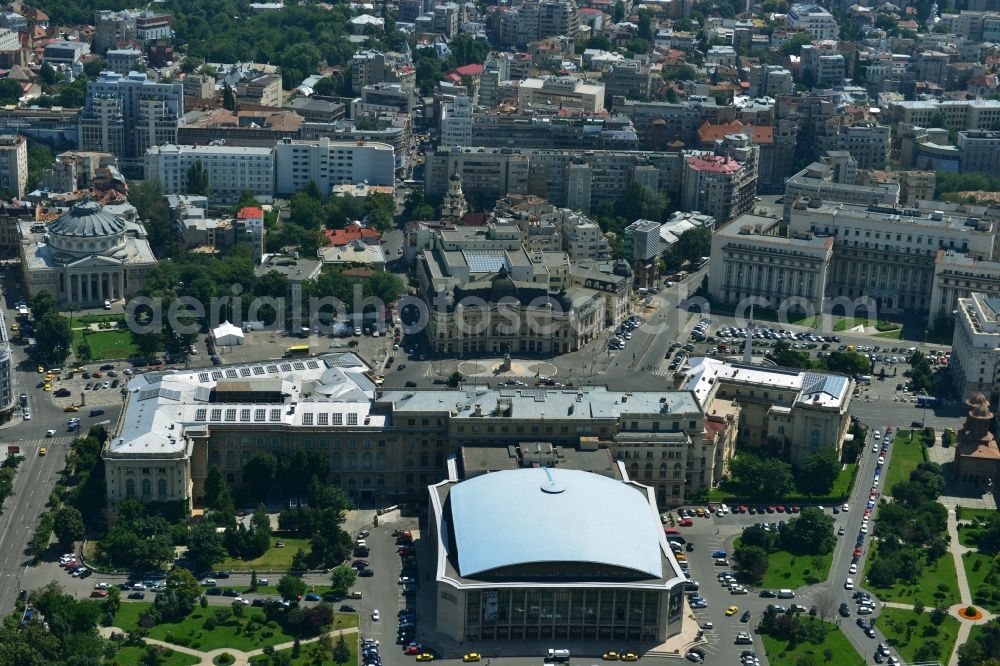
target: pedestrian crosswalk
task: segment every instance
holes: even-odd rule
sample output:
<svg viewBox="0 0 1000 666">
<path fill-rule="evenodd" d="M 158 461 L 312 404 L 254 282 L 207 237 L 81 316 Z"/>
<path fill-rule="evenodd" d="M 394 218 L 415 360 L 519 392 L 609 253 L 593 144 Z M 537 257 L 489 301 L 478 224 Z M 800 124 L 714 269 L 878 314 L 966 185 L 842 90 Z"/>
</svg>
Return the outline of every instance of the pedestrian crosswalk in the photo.
<svg viewBox="0 0 1000 666">
<path fill-rule="evenodd" d="M 52 449 L 63 446 L 68 447 L 74 439 L 73 437 L 48 437 L 44 438 L 23 440 L 2 440 L 1 446 L 15 446 L 20 448 L 23 455 L 26 451 L 36 452 L 41 448 Z M 0 450 L 0 455 L 7 452 Z"/>
</svg>

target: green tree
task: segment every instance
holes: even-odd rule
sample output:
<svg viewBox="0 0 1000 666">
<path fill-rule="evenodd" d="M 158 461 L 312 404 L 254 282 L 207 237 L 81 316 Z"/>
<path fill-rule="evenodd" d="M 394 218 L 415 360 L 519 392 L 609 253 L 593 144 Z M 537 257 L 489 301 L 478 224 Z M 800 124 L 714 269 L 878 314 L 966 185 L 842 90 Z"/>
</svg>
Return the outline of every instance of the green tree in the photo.
<svg viewBox="0 0 1000 666">
<path fill-rule="evenodd" d="M 696 263 L 703 257 L 709 256 L 711 252 L 711 242 L 712 234 L 711 229 L 706 226 L 702 226 L 684 231 L 679 237 L 677 242 L 675 251 L 679 257 L 680 261 L 687 260 L 693 264 Z"/>
<path fill-rule="evenodd" d="M 307 587 L 306 583 L 299 577 L 288 575 L 283 575 L 279 581 L 276 589 L 283 599 L 290 600 L 296 600 L 305 594 Z"/>
<path fill-rule="evenodd" d="M 783 56 L 799 55 L 802 46 L 807 45 L 812 43 L 812 37 L 809 33 L 803 32 L 799 32 L 794 34 L 788 39 L 784 43 L 781 48 Z"/>
<path fill-rule="evenodd" d="M 808 352 L 794 350 L 789 342 L 785 340 L 779 340 L 771 352 L 771 357 L 777 365 L 788 368 L 810 368 L 810 360 Z"/>
<path fill-rule="evenodd" d="M 356 571 L 351 567 L 345 565 L 341 565 L 334 568 L 331 573 L 331 592 L 338 596 L 346 596 L 356 579 Z"/>
<path fill-rule="evenodd" d="M 343 634 L 341 634 L 333 650 L 333 659 L 336 664 L 346 664 L 350 658 L 350 651 Z"/>
<path fill-rule="evenodd" d="M 209 192 L 209 175 L 199 159 L 186 172 L 187 193 L 193 195 L 208 196 Z"/>
<path fill-rule="evenodd" d="M 204 493 L 203 502 L 206 507 L 212 509 L 217 509 L 219 506 L 219 500 L 225 488 L 227 487 L 222 473 L 218 466 L 213 465 L 209 470 L 204 483 Z"/>
<path fill-rule="evenodd" d="M 71 350 L 73 337 L 68 320 L 56 312 L 48 312 L 41 319 L 36 321 L 35 330 L 36 352 L 45 362 L 58 365 L 62 363 L 68 357 Z"/>
<path fill-rule="evenodd" d="M 28 299 L 28 305 L 34 319 L 39 320 L 49 313 L 58 311 L 57 302 L 47 290 L 43 289 Z"/>
<path fill-rule="evenodd" d="M 0 79 L 0 103 L 7 104 L 17 103 L 24 93 L 20 85 L 16 80 L 8 78 Z"/>
<path fill-rule="evenodd" d="M 448 386 L 455 388 L 459 386 L 464 379 L 464 377 L 461 372 L 455 371 L 448 379 Z"/>
<path fill-rule="evenodd" d="M 277 464 L 275 457 L 270 452 L 256 452 L 248 459 L 243 468 L 244 487 L 254 501 L 259 502 L 266 502 L 274 481 Z M 279 277 L 285 277 L 276 273 Z"/>
<path fill-rule="evenodd" d="M 54 157 L 52 151 L 46 145 L 33 141 L 29 140 L 28 145 L 28 174 L 26 188 L 29 192 L 38 188 L 41 183 L 43 171 L 51 167 L 54 162 Z"/>
<path fill-rule="evenodd" d="M 614 5 L 613 16 L 613 23 L 620 23 L 624 19 L 626 8 L 624 2 L 621 0 L 616 0 Z"/>
<path fill-rule="evenodd" d="M 736 549 L 735 556 L 741 573 L 751 580 L 756 582 L 761 580 L 767 571 L 768 565 L 768 552 L 759 546 L 743 545 Z"/>
<path fill-rule="evenodd" d="M 72 506 L 64 506 L 57 510 L 53 531 L 60 543 L 60 545 L 66 549 L 71 549 L 74 543 L 83 539 L 85 532 L 84 522 L 80 511 L 76 508 Z"/>
<path fill-rule="evenodd" d="M 194 565 L 195 570 L 209 570 L 217 563 L 223 560 L 227 554 L 223 541 L 223 535 L 217 532 L 216 526 L 212 523 L 205 521 L 194 525 L 190 531 L 187 555 Z"/>
<path fill-rule="evenodd" d="M 235 93 L 230 85 L 228 81 L 225 81 L 223 89 L 223 107 L 231 111 L 236 109 L 236 100 Z"/>
<path fill-rule="evenodd" d="M 824 447 L 809 454 L 798 471 L 798 488 L 812 495 L 820 495 L 829 493 L 840 473 L 841 464 L 836 452 L 832 447 Z"/>
<path fill-rule="evenodd" d="M 831 552 L 836 542 L 836 538 L 833 528 L 833 518 L 816 507 L 804 507 L 799 515 L 788 521 L 786 529 L 781 532 L 781 540 L 783 548 L 794 554 L 803 555 L 817 555 Z"/>
<path fill-rule="evenodd" d="M 57 74 L 54 68 L 47 62 L 43 62 L 41 69 L 39 71 L 39 77 L 46 86 L 50 86 L 56 83 L 57 79 Z"/>
<path fill-rule="evenodd" d="M 189 613 L 194 607 L 194 605 L 202 595 L 202 590 L 199 582 L 189 570 L 183 567 L 174 567 L 167 576 L 165 584 L 168 589 L 174 590 L 184 604 L 190 605 Z"/>
</svg>

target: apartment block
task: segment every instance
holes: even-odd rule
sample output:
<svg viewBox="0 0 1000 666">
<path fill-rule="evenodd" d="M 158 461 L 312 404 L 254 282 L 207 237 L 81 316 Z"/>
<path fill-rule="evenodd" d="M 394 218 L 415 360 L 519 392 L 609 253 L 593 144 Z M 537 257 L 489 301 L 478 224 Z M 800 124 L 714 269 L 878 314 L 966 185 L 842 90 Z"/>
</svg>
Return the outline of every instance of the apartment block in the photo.
<svg viewBox="0 0 1000 666">
<path fill-rule="evenodd" d="M 268 148 L 236 147 L 223 145 L 187 146 L 169 145 L 148 147 L 145 158 L 146 179 L 161 181 L 165 194 L 183 194 L 188 192 L 187 177 L 189 169 L 199 162 L 207 174 L 209 187 L 208 198 L 212 204 L 231 204 L 238 202 L 242 192 L 247 189 L 262 201 L 268 201 L 273 197 L 275 179 L 273 150 Z"/>
<path fill-rule="evenodd" d="M 0 187 L 14 197 L 23 198 L 26 192 L 26 188 L 28 172 L 28 161 L 27 138 L 22 135 L 16 135 L 2 134 L 0 138 Z"/>
<path fill-rule="evenodd" d="M 931 127 L 937 124 L 936 120 L 940 119 L 945 129 L 966 130 L 990 130 L 1000 122 L 1000 100 L 984 99 L 938 101 L 934 100 L 904 101 L 895 101 L 890 103 L 888 109 L 891 121 L 923 127 Z"/>
<path fill-rule="evenodd" d="M 102 72 L 98 80 L 88 82 L 86 102 L 79 119 L 80 150 L 110 152 L 119 158 L 122 169 L 134 173 L 141 170 L 146 149 L 153 146 L 176 143 L 179 118 L 184 113 L 183 88 L 182 83 L 157 83 L 148 79 L 145 74 L 133 72 L 126 76 L 111 72 Z"/>
<path fill-rule="evenodd" d="M 786 181 L 784 193 L 786 214 L 799 198 L 807 198 L 815 197 L 828 202 L 841 202 L 867 206 L 872 205 L 894 206 L 900 203 L 901 186 L 897 180 L 889 180 L 861 184 L 857 162 L 848 151 L 828 151 L 820 160 L 809 165 Z"/>
<path fill-rule="evenodd" d="M 256 105 L 268 107 L 281 107 L 283 102 L 282 85 L 282 79 L 281 75 L 267 74 L 242 81 L 237 85 L 236 96 L 238 100 Z"/>
<path fill-rule="evenodd" d="M 548 76 L 543 79 L 533 78 L 522 80 L 518 88 L 518 105 L 521 110 L 529 108 L 549 108 L 555 110 L 570 109 L 585 113 L 596 113 L 604 110 L 605 89 L 603 85 L 592 84 L 573 76 Z"/>
<path fill-rule="evenodd" d="M 617 96 L 635 100 L 646 100 L 651 97 L 654 84 L 654 75 L 658 76 L 652 68 L 635 60 L 625 60 L 614 65 L 602 75 L 601 80 L 604 85 L 606 99 L 610 101 L 613 97 Z"/>
<path fill-rule="evenodd" d="M 280 196 L 288 196 L 302 189 L 311 181 L 317 185 L 323 195 L 327 196 L 334 185 L 366 183 L 373 186 L 394 186 L 395 164 L 393 147 L 387 144 L 370 142 L 335 142 L 323 137 L 317 141 L 284 140 L 274 147 L 275 193 Z"/>
<path fill-rule="evenodd" d="M 712 216 L 718 223 L 722 224 L 752 209 L 756 192 L 759 158 L 759 148 L 751 143 L 745 134 L 728 135 L 713 155 L 693 153 L 685 158 L 681 187 L 684 210 L 696 210 Z"/>
<path fill-rule="evenodd" d="M 884 169 L 888 159 L 890 144 L 890 127 L 872 122 L 866 122 L 847 126 L 842 128 L 836 139 L 837 150 L 848 151 L 857 162 L 859 169 L 867 170 L 876 169 Z"/>
<path fill-rule="evenodd" d="M 830 12 L 818 4 L 810 3 L 792 4 L 786 16 L 786 24 L 791 30 L 808 32 L 816 40 L 836 40 L 839 36 L 839 27 L 835 18 Z"/>
<path fill-rule="evenodd" d="M 972 293 L 967 297 L 959 299 L 956 304 L 955 324 L 948 370 L 961 399 L 966 399 L 980 393 L 986 396 L 991 404 L 995 404 L 1000 396 L 1000 300 L 997 296 L 980 293 Z"/>
</svg>

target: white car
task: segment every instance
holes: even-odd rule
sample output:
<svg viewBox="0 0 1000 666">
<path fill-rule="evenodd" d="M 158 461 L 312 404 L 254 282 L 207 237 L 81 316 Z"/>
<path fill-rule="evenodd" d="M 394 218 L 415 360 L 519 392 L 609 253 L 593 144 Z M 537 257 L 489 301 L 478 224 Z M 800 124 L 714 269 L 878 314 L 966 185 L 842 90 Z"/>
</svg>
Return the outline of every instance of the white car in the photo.
<svg viewBox="0 0 1000 666">
<path fill-rule="evenodd" d="M 874 613 L 874 608 L 870 606 L 859 606 L 856 612 L 858 616 L 859 615 L 869 615 Z"/>
<path fill-rule="evenodd" d="M 858 568 L 857 564 L 852 563 L 849 568 L 849 573 L 854 574 L 858 573 L 857 572 Z"/>
<path fill-rule="evenodd" d="M 46 437 L 52 437 L 56 434 L 56 430 L 54 429 L 48 429 L 46 432 Z"/>
<path fill-rule="evenodd" d="M 847 577 L 844 583 L 844 589 L 846 590 L 850 590 L 854 589 L 854 583 L 852 578 L 851 577 Z"/>
<path fill-rule="evenodd" d="M 846 502 L 842 507 L 841 511 L 842 510 L 844 512 L 848 512 L 849 510 L 849 506 Z"/>
<path fill-rule="evenodd" d="M 881 465 L 885 463 L 885 459 L 883 456 L 879 456 L 877 460 L 877 462 L 880 466 Z"/>
<path fill-rule="evenodd" d="M 866 525 L 862 525 L 860 529 L 860 533 L 863 534 L 867 534 L 868 532 L 868 526 Z"/>
<path fill-rule="evenodd" d="M 105 582 L 101 582 L 96 584 L 94 589 L 101 590 L 106 590 L 111 588 L 110 584 Z"/>
<path fill-rule="evenodd" d="M 241 597 L 237 597 L 233 599 L 232 603 L 238 603 L 242 605 L 246 606 L 250 605 L 250 602 L 245 599 Z"/>
<path fill-rule="evenodd" d="M 258 586 L 265 586 L 269 585 L 269 579 L 265 578 L 262 578 L 257 581 Z"/>
<path fill-rule="evenodd" d="M 380 619 L 380 614 L 378 609 L 374 609 L 372 612 L 371 616 L 373 621 L 379 621 Z"/>
</svg>

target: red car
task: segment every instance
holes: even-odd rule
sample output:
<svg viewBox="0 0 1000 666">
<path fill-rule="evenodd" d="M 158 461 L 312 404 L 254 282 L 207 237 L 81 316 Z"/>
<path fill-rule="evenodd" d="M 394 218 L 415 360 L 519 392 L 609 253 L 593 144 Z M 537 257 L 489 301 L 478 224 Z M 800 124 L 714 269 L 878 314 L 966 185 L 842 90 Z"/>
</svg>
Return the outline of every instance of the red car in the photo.
<svg viewBox="0 0 1000 666">
<path fill-rule="evenodd" d="M 693 520 L 689 518 L 684 518 L 677 523 L 679 524 L 677 525 L 686 527 L 694 525 L 693 524 Z"/>
<path fill-rule="evenodd" d="M 398 554 L 401 556 L 411 556 L 416 554 L 415 548 L 411 546 L 407 547 L 402 547 L 398 549 Z"/>
<path fill-rule="evenodd" d="M 357 568 L 367 568 L 369 565 L 369 561 L 362 559 L 357 559 L 352 562 L 352 567 Z"/>
<path fill-rule="evenodd" d="M 404 655 L 413 655 L 420 654 L 423 650 L 422 646 L 415 644 L 409 644 L 404 650 Z"/>
<path fill-rule="evenodd" d="M 96 589 L 91 592 L 90 597 L 95 598 L 105 598 L 108 596 L 108 592 L 104 590 L 98 590 Z"/>
<path fill-rule="evenodd" d="M 862 549 L 859 547 L 854 549 L 854 556 L 860 557 L 862 553 Z"/>
<path fill-rule="evenodd" d="M 747 509 L 746 505 L 740 505 L 738 508 L 738 513 L 743 514 L 747 513 Z"/>
<path fill-rule="evenodd" d="M 780 505 L 776 506 L 776 511 L 779 513 L 783 513 L 785 512 L 785 508 L 783 505 Z"/>
<path fill-rule="evenodd" d="M 796 505 L 789 508 L 789 511 L 794 514 L 798 514 L 800 511 L 800 507 Z"/>
</svg>

